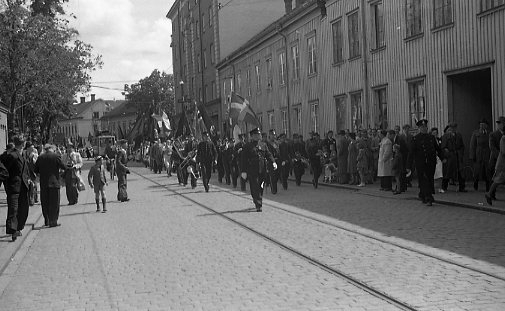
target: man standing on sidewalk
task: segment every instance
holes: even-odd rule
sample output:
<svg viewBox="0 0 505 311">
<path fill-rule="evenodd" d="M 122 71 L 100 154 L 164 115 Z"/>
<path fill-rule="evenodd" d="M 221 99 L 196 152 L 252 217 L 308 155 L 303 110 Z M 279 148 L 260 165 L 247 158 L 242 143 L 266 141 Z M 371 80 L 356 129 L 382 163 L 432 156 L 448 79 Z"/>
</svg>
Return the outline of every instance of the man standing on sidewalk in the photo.
<svg viewBox="0 0 505 311">
<path fill-rule="evenodd" d="M 200 168 L 203 184 L 206 192 L 210 191 L 209 190 L 209 181 L 211 177 L 212 169 L 213 165 L 217 164 L 217 151 L 215 146 L 212 142 L 208 133 L 209 132 L 203 132 L 202 135 L 203 141 L 198 144 L 197 151 L 197 155 L 196 160 Z"/>
<path fill-rule="evenodd" d="M 79 182 L 80 169 L 82 166 L 82 159 L 80 153 L 76 152 L 73 144 L 69 143 L 67 146 L 67 151 L 62 157 L 63 162 L 65 163 L 67 167 L 65 173 L 65 182 L 66 192 L 67 198 L 69 205 L 73 205 L 77 204 L 78 200 L 79 192 L 77 186 Z"/>
<path fill-rule="evenodd" d="M 424 204 L 426 204 L 431 207 L 434 201 L 433 195 L 434 189 L 434 176 L 437 160 L 436 158 L 437 154 L 443 159 L 441 150 L 434 136 L 428 133 L 427 120 L 423 119 L 416 123 L 419 129 L 419 134 L 413 137 L 410 151 L 408 156 L 407 167 L 407 175 L 410 176 L 412 169 L 413 162 L 415 161 L 416 169 L 418 174 L 419 186 L 420 190 L 418 195 Z"/>
<path fill-rule="evenodd" d="M 499 130 L 502 134 L 500 139 L 499 146 L 499 153 L 496 157 L 496 162 L 495 169 L 493 177 L 493 182 L 490 187 L 490 190 L 485 195 L 486 200 L 489 205 L 492 205 L 492 200 L 496 200 L 496 191 L 498 186 L 505 183 L 505 143 L 504 128 L 503 123 L 505 123 L 505 117 L 500 117 L 498 121 L 495 122 L 499 124 Z M 490 145 L 492 142 L 490 136 Z"/>
<path fill-rule="evenodd" d="M 241 176 L 244 180 L 249 179 L 251 195 L 257 211 L 262 212 L 262 198 L 265 181 L 267 178 L 267 160 L 271 161 L 274 170 L 277 170 L 277 165 L 265 142 L 260 142 L 261 136 L 261 132 L 259 128 L 256 128 L 250 131 L 251 138 L 251 142 L 248 142 L 244 147 L 241 157 L 241 164 L 240 166 L 242 171 Z"/>
<path fill-rule="evenodd" d="M 55 153 L 55 146 L 48 144 L 44 145 L 45 152 L 40 155 L 35 163 L 34 172 L 40 175 L 40 195 L 42 212 L 45 226 L 54 227 L 58 226 L 57 220 L 58 222 L 60 207 L 60 169 L 65 171 L 66 167 L 60 156 Z"/>
<path fill-rule="evenodd" d="M 28 216 L 29 209 L 28 192 L 29 182 L 28 163 L 24 156 L 23 149 L 26 141 L 20 136 L 14 136 L 12 139 L 15 147 L 7 151 L 2 156 L 2 161 L 9 173 L 9 177 L 5 182 L 5 188 L 7 196 L 7 201 L 8 209 L 6 223 L 6 233 L 12 235 L 12 241 L 16 240 L 18 236 L 21 236 L 21 231 L 24 227 Z"/>
</svg>

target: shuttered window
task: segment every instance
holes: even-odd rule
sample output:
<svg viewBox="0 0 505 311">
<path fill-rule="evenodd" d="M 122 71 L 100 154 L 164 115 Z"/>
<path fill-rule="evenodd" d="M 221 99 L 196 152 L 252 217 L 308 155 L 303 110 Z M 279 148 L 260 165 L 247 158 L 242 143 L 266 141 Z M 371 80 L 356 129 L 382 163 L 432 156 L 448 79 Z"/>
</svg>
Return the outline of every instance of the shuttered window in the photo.
<svg viewBox="0 0 505 311">
<path fill-rule="evenodd" d="M 415 36 L 422 33 L 422 7 L 421 0 L 406 0 L 406 36 L 409 37 Z"/>
<path fill-rule="evenodd" d="M 332 34 L 333 56 L 333 63 L 335 64 L 339 63 L 343 61 L 343 50 L 342 29 L 342 21 L 343 20 L 339 19 L 332 24 Z"/>
<path fill-rule="evenodd" d="M 360 56 L 361 54 L 360 48 L 359 31 L 359 16 L 357 11 L 348 16 L 348 27 L 349 49 L 349 58 L 355 58 Z"/>
<path fill-rule="evenodd" d="M 450 0 L 434 0 L 434 27 L 436 28 L 452 24 L 453 20 L 452 13 L 452 1 Z"/>
</svg>

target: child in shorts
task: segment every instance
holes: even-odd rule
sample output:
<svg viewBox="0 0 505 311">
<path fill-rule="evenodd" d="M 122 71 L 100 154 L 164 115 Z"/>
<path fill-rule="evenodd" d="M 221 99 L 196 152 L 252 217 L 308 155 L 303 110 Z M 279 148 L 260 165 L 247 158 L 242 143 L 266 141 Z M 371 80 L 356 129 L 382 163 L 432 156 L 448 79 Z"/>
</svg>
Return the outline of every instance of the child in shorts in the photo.
<svg viewBox="0 0 505 311">
<path fill-rule="evenodd" d="M 103 166 L 103 158 L 99 155 L 95 160 L 95 165 L 91 167 L 88 176 L 88 180 L 90 187 L 94 189 L 95 196 L 95 200 L 97 208 L 96 212 L 101 212 L 100 205 L 100 194 L 102 199 L 103 209 L 103 213 L 107 212 L 106 205 L 106 197 L 104 191 L 104 186 L 108 184 L 106 179 L 105 170 Z"/>
</svg>

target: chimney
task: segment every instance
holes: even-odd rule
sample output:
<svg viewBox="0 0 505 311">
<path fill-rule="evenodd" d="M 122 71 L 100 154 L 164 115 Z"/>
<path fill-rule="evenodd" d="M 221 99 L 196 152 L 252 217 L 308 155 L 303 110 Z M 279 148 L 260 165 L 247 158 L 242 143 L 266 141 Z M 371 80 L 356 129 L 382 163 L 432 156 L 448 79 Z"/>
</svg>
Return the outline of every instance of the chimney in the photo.
<svg viewBox="0 0 505 311">
<path fill-rule="evenodd" d="M 80 101 L 81 105 L 83 103 L 85 103 L 85 97 L 80 97 Z"/>
<path fill-rule="evenodd" d="M 292 1 L 294 0 L 284 0 L 285 4 L 285 13 L 287 14 L 291 12 L 292 10 Z"/>
<path fill-rule="evenodd" d="M 91 101 L 95 101 L 95 94 L 91 94 Z"/>
</svg>

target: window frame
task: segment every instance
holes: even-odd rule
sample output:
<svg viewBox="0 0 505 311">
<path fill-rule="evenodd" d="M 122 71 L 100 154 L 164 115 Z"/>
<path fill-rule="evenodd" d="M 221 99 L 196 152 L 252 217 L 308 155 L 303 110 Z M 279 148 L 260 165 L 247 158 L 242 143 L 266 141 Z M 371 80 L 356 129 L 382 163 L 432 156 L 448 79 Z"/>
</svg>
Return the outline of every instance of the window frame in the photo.
<svg viewBox="0 0 505 311">
<path fill-rule="evenodd" d="M 452 25 L 453 25 L 454 21 L 453 20 L 454 15 L 453 12 L 452 0 L 433 0 L 433 29 L 437 29 L 446 27 Z M 437 22 L 437 10 L 441 10 L 442 12 L 442 21 L 439 25 Z M 441 6 L 437 6 L 440 2 L 444 2 Z M 450 17 L 446 16 L 446 15 L 449 11 L 450 15 Z"/>
<path fill-rule="evenodd" d="M 258 62 L 256 62 L 254 66 L 255 72 L 255 78 L 256 93 L 261 93 L 261 64 L 259 60 Z"/>
<path fill-rule="evenodd" d="M 312 76 L 317 75 L 317 51 L 316 38 L 315 34 L 307 38 L 307 44 L 308 68 L 307 66 L 308 72 L 308 76 Z"/>
<path fill-rule="evenodd" d="M 409 112 L 410 120 L 410 125 L 413 126 L 415 125 L 417 120 L 425 119 L 427 115 L 426 95 L 425 80 L 425 76 L 420 78 L 412 79 L 407 81 L 408 93 Z M 422 96 L 419 95 L 419 86 L 422 85 Z M 418 107 L 421 106 L 419 102 L 420 99 L 422 99 L 422 105 L 423 111 Z M 411 110 L 415 109 L 415 111 Z M 414 102 L 411 101 L 414 100 Z"/>
<path fill-rule="evenodd" d="M 291 47 L 291 53 L 293 65 L 293 81 L 298 81 L 300 78 L 300 56 L 299 45 L 297 41 L 295 45 L 294 43 Z M 296 53 L 295 55 L 295 51 L 296 49 Z"/>
<path fill-rule="evenodd" d="M 268 57 L 267 57 L 265 61 L 266 63 L 266 79 L 267 83 L 266 88 L 267 90 L 271 90 L 273 87 L 273 83 L 272 64 L 272 57 L 270 56 Z"/>
<path fill-rule="evenodd" d="M 380 129 L 384 129 L 384 130 L 388 129 L 389 124 L 388 113 L 388 98 L 387 85 L 382 85 L 384 86 L 377 87 L 373 89 L 374 93 L 374 106 L 375 114 L 374 123 L 374 127 Z M 383 97 L 380 96 L 383 95 Z"/>
<path fill-rule="evenodd" d="M 279 64 L 279 85 L 281 86 L 285 85 L 286 81 L 285 72 L 286 74 L 286 56 L 284 51 L 283 51 L 278 54 Z"/>
<path fill-rule="evenodd" d="M 384 5 L 382 0 L 370 3 L 373 31 L 372 32 L 373 37 L 372 40 L 373 47 L 372 50 L 377 50 L 385 48 L 385 34 L 384 11 Z M 380 16 L 379 14 L 380 11 Z"/>
<path fill-rule="evenodd" d="M 314 100 L 314 101 L 309 102 L 310 111 L 311 123 L 311 127 L 314 132 L 318 132 L 319 124 L 319 102 L 318 100 Z"/>
<path fill-rule="evenodd" d="M 343 130 L 346 128 L 347 120 L 347 110 L 348 112 L 347 103 L 347 95 L 345 94 L 340 94 L 342 95 L 338 95 L 334 96 L 334 101 L 336 114 L 335 123 L 336 121 L 335 127 L 336 131 Z M 340 108 L 341 106 L 343 109 L 343 113 Z M 339 123 L 343 123 L 340 126 Z"/>
<path fill-rule="evenodd" d="M 349 59 L 351 60 L 360 58 L 362 55 L 360 37 L 360 28 L 359 21 L 360 23 L 359 9 L 355 9 L 357 10 L 352 11 L 347 14 L 348 35 L 349 49 Z M 356 16 L 356 22 L 350 20 Z"/>
<path fill-rule="evenodd" d="M 424 35 L 423 22 L 423 9 L 422 0 L 405 0 L 405 19 L 406 39 L 414 39 L 420 37 Z M 414 13 L 411 15 L 409 15 L 409 3 Z M 416 23 L 419 28 L 414 28 Z M 409 16 L 414 16 L 410 19 Z"/>
<path fill-rule="evenodd" d="M 343 24 L 342 17 L 337 18 L 331 25 L 332 31 L 332 45 L 333 51 L 332 55 L 333 59 L 333 65 L 339 64 L 343 62 L 344 62 L 344 56 L 343 51 L 344 53 L 343 40 Z M 339 25 L 338 32 L 335 31 L 336 25 Z"/>
<path fill-rule="evenodd" d="M 272 130 L 276 130 L 275 125 L 275 111 L 273 110 L 269 110 L 271 111 L 267 111 L 267 116 L 269 128 L 269 130 L 274 129 Z"/>
<path fill-rule="evenodd" d="M 361 129 L 364 128 L 363 123 L 364 125 L 363 106 L 363 92 L 364 91 L 360 90 L 359 91 L 353 92 L 348 95 L 350 95 L 351 113 L 351 122 L 353 131 L 356 132 Z M 359 102 L 356 102 L 355 99 L 359 94 Z M 358 123 L 359 120 L 359 125 Z"/>
</svg>

